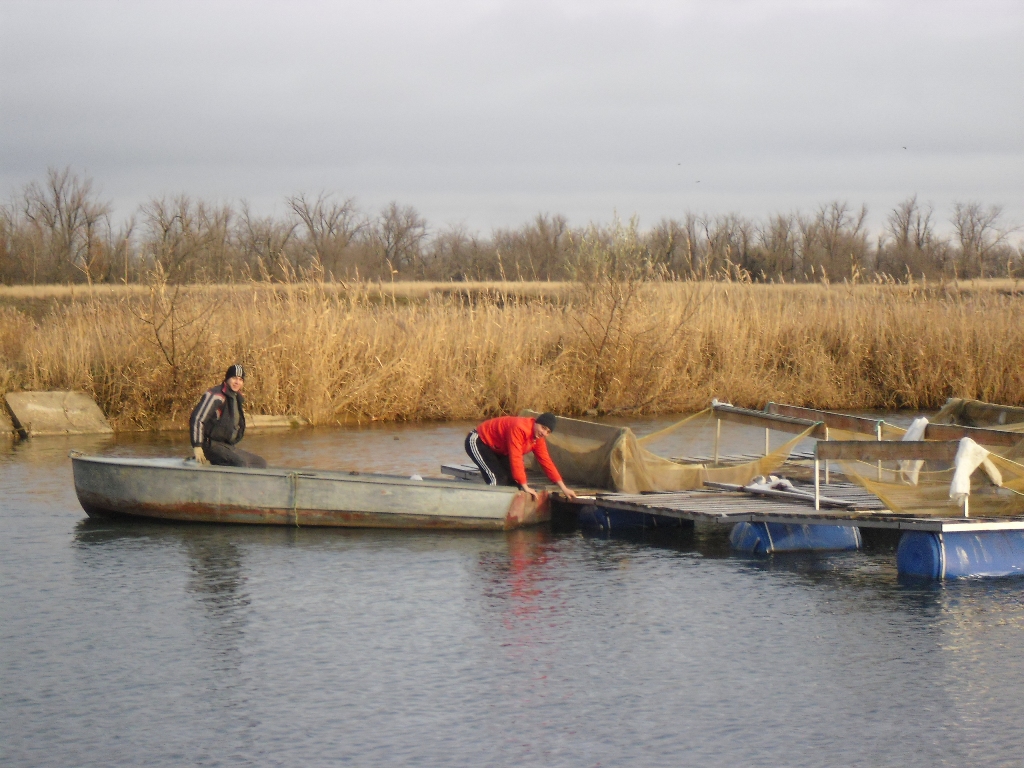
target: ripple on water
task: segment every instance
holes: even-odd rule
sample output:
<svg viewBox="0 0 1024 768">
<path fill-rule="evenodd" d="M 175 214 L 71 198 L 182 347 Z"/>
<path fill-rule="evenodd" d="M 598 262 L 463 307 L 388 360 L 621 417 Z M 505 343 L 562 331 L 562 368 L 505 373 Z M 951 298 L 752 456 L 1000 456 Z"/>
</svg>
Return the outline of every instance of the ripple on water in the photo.
<svg viewBox="0 0 1024 768">
<path fill-rule="evenodd" d="M 891 550 L 760 559 L 731 555 L 723 535 L 713 533 L 616 539 L 533 530 L 502 534 L 339 531 L 117 523 L 87 520 L 74 499 L 67 449 L 154 454 L 186 449 L 181 435 L 39 441 L 0 451 L 0 760 L 5 765 L 509 765 L 861 765 L 865 766 L 1006 765 L 1019 763 L 1024 715 L 1024 601 L 1019 580 L 906 585 L 897 582 Z M 442 461 L 461 461 L 462 424 L 333 430 L 254 437 L 249 446 L 279 463 L 429 473 Z"/>
</svg>

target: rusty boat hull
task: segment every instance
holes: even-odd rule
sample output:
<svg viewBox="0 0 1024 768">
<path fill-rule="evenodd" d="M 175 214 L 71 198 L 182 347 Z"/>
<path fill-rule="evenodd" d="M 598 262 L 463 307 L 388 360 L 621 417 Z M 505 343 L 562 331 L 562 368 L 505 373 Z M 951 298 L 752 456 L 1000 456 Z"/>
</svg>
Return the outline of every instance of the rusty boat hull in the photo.
<svg viewBox="0 0 1024 768">
<path fill-rule="evenodd" d="M 199 465 L 190 459 L 99 457 L 72 454 L 75 490 L 82 507 L 90 517 L 114 516 L 194 522 L 273 525 L 429 529 L 508 530 L 547 521 L 551 517 L 548 493 L 540 492 L 536 501 L 516 488 L 496 487 L 444 479 L 421 479 L 369 473 L 276 468 L 256 469 Z"/>
</svg>

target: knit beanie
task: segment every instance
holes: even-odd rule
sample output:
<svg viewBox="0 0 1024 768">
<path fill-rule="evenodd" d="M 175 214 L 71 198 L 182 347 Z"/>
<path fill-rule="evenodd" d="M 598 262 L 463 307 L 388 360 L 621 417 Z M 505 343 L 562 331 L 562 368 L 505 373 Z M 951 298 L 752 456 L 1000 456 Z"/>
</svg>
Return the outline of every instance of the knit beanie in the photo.
<svg viewBox="0 0 1024 768">
<path fill-rule="evenodd" d="M 535 422 L 548 428 L 549 430 L 554 431 L 556 423 L 556 419 L 555 415 L 549 412 L 545 412 L 536 418 Z"/>
<path fill-rule="evenodd" d="M 225 375 L 225 381 L 230 378 L 237 377 L 245 379 L 245 373 L 242 365 L 236 364 L 229 367 Z"/>
</svg>

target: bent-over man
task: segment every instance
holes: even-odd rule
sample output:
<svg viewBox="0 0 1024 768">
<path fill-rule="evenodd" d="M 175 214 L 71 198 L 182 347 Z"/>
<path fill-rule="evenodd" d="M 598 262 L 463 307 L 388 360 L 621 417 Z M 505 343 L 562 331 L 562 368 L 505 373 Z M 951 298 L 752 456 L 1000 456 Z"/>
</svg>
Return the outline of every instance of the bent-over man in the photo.
<svg viewBox="0 0 1024 768">
<path fill-rule="evenodd" d="M 544 413 L 535 418 L 508 416 L 487 420 L 470 432 L 465 441 L 466 452 L 478 467 L 488 485 L 516 485 L 535 499 L 538 494 L 528 486 L 523 458 L 525 454 L 533 452 L 537 461 L 549 479 L 558 486 L 563 494 L 570 499 L 576 498 L 576 494 L 566 486 L 548 452 L 545 438 L 555 429 L 556 417 L 550 413 Z"/>
<path fill-rule="evenodd" d="M 208 463 L 225 466 L 264 468 L 268 465 L 262 457 L 236 447 L 245 432 L 244 398 L 242 394 L 245 375 L 243 367 L 238 364 L 229 367 L 221 384 L 210 389 L 205 393 L 191 414 L 190 424 L 191 440 L 196 461 L 202 464 Z"/>
</svg>

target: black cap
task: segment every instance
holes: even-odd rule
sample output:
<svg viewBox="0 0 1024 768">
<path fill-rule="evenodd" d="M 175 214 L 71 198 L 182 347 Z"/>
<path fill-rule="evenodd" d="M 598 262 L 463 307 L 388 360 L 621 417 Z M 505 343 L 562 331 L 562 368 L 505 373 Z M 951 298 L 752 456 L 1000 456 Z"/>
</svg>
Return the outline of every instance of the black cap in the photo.
<svg viewBox="0 0 1024 768">
<path fill-rule="evenodd" d="M 237 377 L 245 379 L 245 372 L 242 365 L 238 364 L 234 364 L 228 368 L 224 378 L 226 380 L 233 377 Z"/>
<path fill-rule="evenodd" d="M 556 423 L 556 419 L 555 415 L 549 412 L 544 412 L 535 419 L 535 422 L 548 428 L 549 430 L 554 431 Z"/>
</svg>

